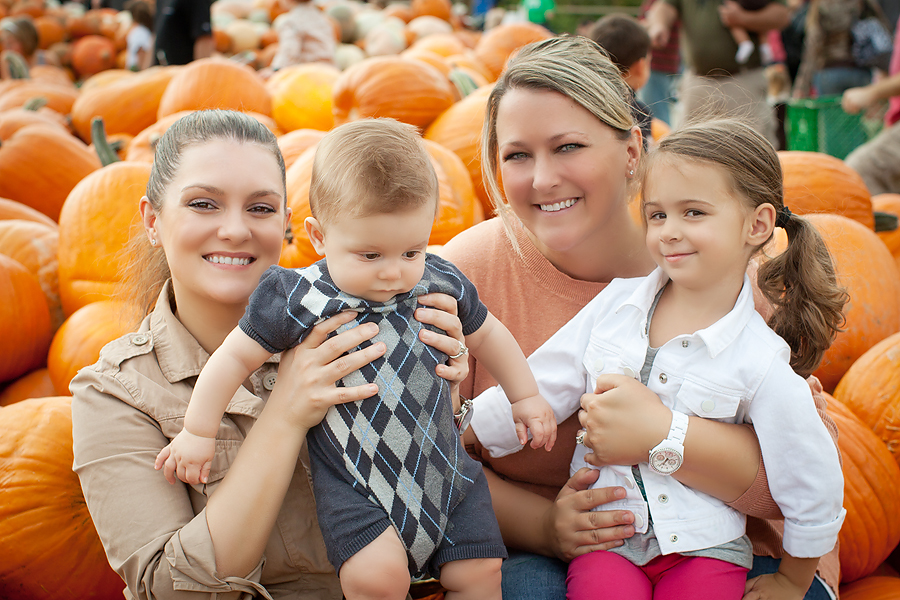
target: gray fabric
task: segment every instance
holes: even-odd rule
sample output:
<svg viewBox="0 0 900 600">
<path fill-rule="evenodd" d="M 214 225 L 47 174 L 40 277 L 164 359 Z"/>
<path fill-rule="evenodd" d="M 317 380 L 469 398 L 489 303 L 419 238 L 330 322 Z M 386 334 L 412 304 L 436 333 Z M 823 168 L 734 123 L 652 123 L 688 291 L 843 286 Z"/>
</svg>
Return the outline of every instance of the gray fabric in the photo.
<svg viewBox="0 0 900 600">
<path fill-rule="evenodd" d="M 386 355 L 344 378 L 339 385 L 351 387 L 371 382 L 379 384 L 379 395 L 330 409 L 321 424 L 311 430 L 308 437 L 310 456 L 318 472 L 326 468 L 375 503 L 383 507 L 407 549 L 416 571 L 421 571 L 444 537 L 448 515 L 463 497 L 482 468 L 464 452 L 452 419 L 452 406 L 447 382 L 435 375 L 435 366 L 446 361 L 447 356 L 420 342 L 417 335 L 422 326 L 414 317 L 418 295 L 440 291 L 456 298 L 465 335 L 477 331 L 488 315 L 473 286 L 450 262 L 428 254 L 424 276 L 416 288 L 385 303 L 371 302 L 342 293 L 334 284 L 323 261 L 297 271 L 272 267 L 265 273 L 240 324 L 242 330 L 270 351 L 280 351 L 299 343 L 314 324 L 347 309 L 359 311 L 359 317 L 338 330 L 337 334 L 362 322 L 377 322 L 380 332 L 364 346 L 381 341 L 387 345 Z M 331 495 L 317 496 L 317 504 L 327 505 Z M 323 532 L 330 525 L 322 521 Z M 324 515 L 331 510 L 324 505 Z"/>
</svg>

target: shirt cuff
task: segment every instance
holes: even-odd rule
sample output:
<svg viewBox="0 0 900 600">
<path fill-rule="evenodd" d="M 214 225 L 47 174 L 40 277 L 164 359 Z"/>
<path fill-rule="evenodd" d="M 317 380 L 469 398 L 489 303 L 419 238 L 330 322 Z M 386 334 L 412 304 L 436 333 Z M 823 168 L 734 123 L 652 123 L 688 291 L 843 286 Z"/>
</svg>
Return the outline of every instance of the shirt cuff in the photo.
<svg viewBox="0 0 900 600">
<path fill-rule="evenodd" d="M 840 529 L 846 514 L 846 510 L 842 508 L 840 513 L 836 519 L 830 523 L 822 525 L 801 525 L 785 519 L 783 545 L 784 551 L 797 558 L 807 558 L 820 557 L 832 550 L 837 540 Z"/>
<path fill-rule="evenodd" d="M 208 528 L 204 509 L 172 537 L 166 545 L 165 550 L 166 559 L 170 566 L 174 590 L 192 591 L 209 593 L 238 591 L 260 596 L 271 600 L 271 596 L 259 582 L 265 560 L 263 556 L 254 569 L 245 577 L 229 577 L 221 579 L 216 576 L 214 548 Z"/>
<path fill-rule="evenodd" d="M 522 447 L 517 436 L 510 403 L 499 387 L 498 385 L 485 391 L 473 400 L 473 417 L 470 425 L 477 438 L 492 457 L 499 458 L 519 451 Z"/>
</svg>

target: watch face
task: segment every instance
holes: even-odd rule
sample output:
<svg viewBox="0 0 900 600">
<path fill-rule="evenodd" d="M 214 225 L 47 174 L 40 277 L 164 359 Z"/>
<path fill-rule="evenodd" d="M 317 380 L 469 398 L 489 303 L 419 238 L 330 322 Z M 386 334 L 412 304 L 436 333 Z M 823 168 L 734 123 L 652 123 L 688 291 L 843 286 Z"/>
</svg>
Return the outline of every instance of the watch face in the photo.
<svg viewBox="0 0 900 600">
<path fill-rule="evenodd" d="M 651 454 L 649 463 L 652 469 L 661 474 L 670 474 L 676 471 L 682 465 L 682 455 L 673 449 L 668 448 L 664 448 L 656 451 Z"/>
</svg>

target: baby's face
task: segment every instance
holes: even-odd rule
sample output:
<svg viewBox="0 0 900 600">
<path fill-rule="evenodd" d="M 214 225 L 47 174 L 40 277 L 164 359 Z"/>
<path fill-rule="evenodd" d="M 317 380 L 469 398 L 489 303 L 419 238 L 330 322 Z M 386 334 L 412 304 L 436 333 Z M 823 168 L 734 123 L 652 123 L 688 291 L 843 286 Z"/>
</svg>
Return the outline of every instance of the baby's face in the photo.
<svg viewBox="0 0 900 600">
<path fill-rule="evenodd" d="M 428 203 L 422 206 L 401 212 L 378 214 L 361 217 L 346 217 L 328 223 L 324 232 L 324 247 L 329 272 L 336 285 L 345 293 L 371 301 L 386 302 L 396 295 L 410 291 L 422 278 L 425 265 L 425 253 L 435 216 L 434 204 Z"/>
</svg>

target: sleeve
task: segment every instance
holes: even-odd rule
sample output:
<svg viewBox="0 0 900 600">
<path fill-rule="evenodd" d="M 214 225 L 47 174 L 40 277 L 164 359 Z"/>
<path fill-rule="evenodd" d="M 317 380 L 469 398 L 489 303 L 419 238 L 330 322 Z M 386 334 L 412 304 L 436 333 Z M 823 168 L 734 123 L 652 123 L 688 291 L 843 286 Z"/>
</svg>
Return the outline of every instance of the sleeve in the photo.
<svg viewBox="0 0 900 600">
<path fill-rule="evenodd" d="M 291 299 L 295 297 L 303 298 L 311 286 L 309 280 L 303 277 L 297 276 L 295 272 L 273 265 L 267 269 L 250 298 L 247 308 L 239 323 L 241 330 L 268 351 L 274 354 L 285 350 L 297 344 L 318 318 L 295 301 L 291 307 Z"/>
<path fill-rule="evenodd" d="M 211 20 L 211 2 L 208 0 L 190 0 L 188 3 L 190 7 L 190 30 L 192 38 L 195 40 L 202 37 L 212 35 Z"/>
<path fill-rule="evenodd" d="M 272 68 L 276 70 L 299 63 L 302 59 L 303 47 L 302 34 L 296 28 L 289 18 L 280 24 L 277 29 L 278 37 L 278 47 L 277 52 L 271 64 Z"/>
<path fill-rule="evenodd" d="M 138 600 L 196 599 L 199 591 L 207 594 L 240 591 L 269 596 L 260 583 L 263 560 L 244 578 L 220 579 L 216 576 L 214 550 L 203 510 L 194 511 L 187 487 L 181 483 L 170 485 L 153 466 L 157 453 L 169 442 L 153 418 L 119 399 L 131 396 L 128 391 L 118 380 L 84 368 L 71 384 L 72 394 L 74 469 L 79 478 L 89 511 L 112 568 L 122 577 L 131 595 Z"/>
<path fill-rule="evenodd" d="M 819 414 L 808 382 L 795 374 L 788 363 L 788 350 L 784 349 L 779 358 L 773 362 L 751 402 L 748 413 L 758 436 L 772 496 L 779 506 L 784 517 L 784 550 L 796 557 L 820 557 L 833 549 L 846 512 L 843 508 L 843 478 L 839 455 L 831 434 Z"/>
<path fill-rule="evenodd" d="M 540 392 L 552 408 L 557 421 L 560 424 L 580 408 L 580 400 L 586 389 L 587 375 L 583 359 L 599 315 L 603 315 L 610 307 L 602 291 L 566 324 L 553 335 L 527 359 L 537 383 Z M 510 403 L 500 386 L 493 386 L 474 399 L 474 409 L 471 425 L 477 438 L 493 457 L 501 457 L 522 449 L 515 430 Z"/>
<path fill-rule="evenodd" d="M 443 277 L 451 282 L 448 289 L 439 289 L 432 290 L 448 293 L 457 299 L 459 315 L 463 330 L 463 335 L 470 335 L 479 329 L 484 323 L 488 314 L 488 309 L 480 300 L 475 285 L 452 263 L 435 255 L 427 255 L 428 265 Z"/>
</svg>

